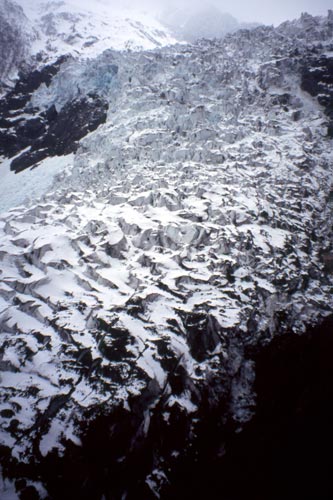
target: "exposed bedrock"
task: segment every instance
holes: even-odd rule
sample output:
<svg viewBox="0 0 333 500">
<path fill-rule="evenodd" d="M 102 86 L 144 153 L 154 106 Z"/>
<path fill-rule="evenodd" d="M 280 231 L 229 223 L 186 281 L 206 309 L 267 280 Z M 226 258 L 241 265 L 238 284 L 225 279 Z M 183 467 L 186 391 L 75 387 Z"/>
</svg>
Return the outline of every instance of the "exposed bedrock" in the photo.
<svg viewBox="0 0 333 500">
<path fill-rule="evenodd" d="M 76 151 L 78 147 L 78 141 L 90 132 L 106 121 L 108 105 L 107 101 L 94 94 L 89 94 L 88 96 L 76 99 L 70 102 L 58 112 L 53 108 L 49 108 L 45 114 L 45 120 L 38 118 L 29 121 L 24 124 L 18 132 L 21 133 L 20 137 L 31 143 L 31 147 L 28 152 L 24 152 L 11 162 L 11 169 L 17 173 L 37 163 L 47 157 L 65 155 Z"/>
<path fill-rule="evenodd" d="M 15 2 L 8 0 L 0 0 L 0 24 L 1 28 L 0 33 L 0 89 L 5 84 L 13 77 L 20 66 L 23 65 L 30 56 L 30 46 L 32 41 L 36 38 L 36 34 L 31 24 L 25 15 L 23 9 Z"/>
<path fill-rule="evenodd" d="M 7 93 L 0 101 L 0 155 L 10 158 L 16 156 L 11 163 L 11 169 L 17 173 L 38 163 L 47 157 L 64 155 L 77 151 L 78 141 L 105 122 L 109 105 L 107 100 L 94 91 L 89 91 L 84 94 L 76 88 L 76 94 L 57 109 L 53 101 L 47 108 L 36 106 L 31 100 L 33 95 L 40 88 L 47 89 L 63 64 L 70 59 L 66 56 L 62 56 L 55 63 L 45 66 L 40 69 L 19 74 L 19 78 L 14 88 Z M 112 68 L 113 73 L 116 71 Z"/>
<path fill-rule="evenodd" d="M 302 78 L 301 85 L 302 89 L 306 91 L 318 99 L 318 101 L 324 108 L 326 113 L 329 118 L 328 130 L 327 131 L 329 137 L 333 138 L 333 60 L 332 53 L 329 55 L 325 55 L 313 57 L 306 61 L 302 70 Z"/>
</svg>

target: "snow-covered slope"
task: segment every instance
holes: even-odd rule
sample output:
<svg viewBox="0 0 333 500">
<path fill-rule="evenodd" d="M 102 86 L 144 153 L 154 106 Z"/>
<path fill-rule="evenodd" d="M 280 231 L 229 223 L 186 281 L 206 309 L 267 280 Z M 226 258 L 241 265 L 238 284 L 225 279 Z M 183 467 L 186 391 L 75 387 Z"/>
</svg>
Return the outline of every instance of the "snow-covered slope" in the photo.
<svg viewBox="0 0 333 500">
<path fill-rule="evenodd" d="M 34 52 L 47 51 L 56 56 L 68 52 L 72 54 L 83 54 L 87 56 L 97 55 L 106 49 L 113 48 L 117 50 L 134 49 L 150 49 L 164 45 L 172 44 L 176 41 L 167 30 L 149 13 L 123 9 L 114 5 L 98 1 L 92 2 L 86 7 L 79 2 L 69 0 L 58 2 L 31 2 L 30 7 L 26 8 L 28 14 L 35 23 L 40 33 L 40 40 L 34 47 Z M 29 3 L 24 0 L 23 5 L 28 7 Z"/>
<path fill-rule="evenodd" d="M 151 12 L 122 8 L 100 0 L 86 4 L 75 0 L 57 1 L 48 1 L 20 0 L 16 2 L 9 0 L 2 0 L 0 4 L 0 14 L 2 18 L 2 24 L 0 44 L 0 78 L 8 81 L 9 73 L 8 66 L 11 61 L 11 71 L 19 66 L 22 61 L 29 62 L 36 65 L 41 62 L 53 61 L 63 54 L 68 54 L 81 57 L 93 57 L 110 48 L 117 50 L 133 50 L 150 49 L 176 43 L 176 39 L 167 28 L 160 23 Z M 15 35 L 15 40 L 6 35 L 3 27 Z M 12 61 L 7 55 L 13 53 Z"/>
<path fill-rule="evenodd" d="M 72 496 L 96 498 L 169 498 L 165 492 L 172 475 L 195 448 L 206 413 L 214 413 L 220 429 L 227 425 L 240 429 L 251 417 L 255 407 L 253 354 L 279 334 L 297 335 L 332 313 L 332 259 L 333 161 L 331 131 L 331 105 L 332 13 L 326 18 L 308 18 L 276 28 L 262 27 L 229 35 L 222 41 L 208 41 L 145 52 L 105 52 L 92 61 L 70 58 L 60 62 L 46 83 L 36 84 L 26 100 L 25 122 L 34 114 L 43 121 L 43 134 L 13 160 L 18 173 L 33 154 L 55 155 L 53 159 L 40 156 L 32 171 L 6 175 L 6 179 L 28 179 L 30 174 L 43 176 L 58 161 L 67 168 L 35 192 L 44 196 L 22 207 L 15 204 L 0 219 L 1 434 L 4 475 L 28 479 L 21 489 L 34 486 L 42 495 L 59 498 L 73 488 Z M 56 121 L 65 116 L 71 119 L 71 134 L 84 108 L 98 104 L 107 103 L 106 118 L 83 138 L 75 135 L 75 150 L 64 156 L 49 138 L 64 139 Z M 13 135 L 23 125 L 10 123 L 10 102 L 19 100 L 19 88 L 7 99 L 7 126 Z M 216 444 L 216 456 L 223 453 L 223 441 Z"/>
</svg>

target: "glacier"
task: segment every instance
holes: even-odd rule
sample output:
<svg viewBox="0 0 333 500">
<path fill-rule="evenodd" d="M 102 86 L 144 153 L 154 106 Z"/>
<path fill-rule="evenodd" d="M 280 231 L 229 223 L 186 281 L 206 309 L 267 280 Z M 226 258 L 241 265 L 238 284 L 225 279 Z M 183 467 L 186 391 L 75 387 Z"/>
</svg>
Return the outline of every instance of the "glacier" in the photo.
<svg viewBox="0 0 333 500">
<path fill-rule="evenodd" d="M 1 353 L 0 438 L 4 477 L 25 479 L 21 491 L 32 490 L 41 498 L 59 498 L 69 492 L 76 498 L 171 498 L 170 484 L 202 438 L 202 425 L 213 416 L 216 429 L 232 428 L 236 434 L 248 425 L 256 412 L 256 355 L 281 338 L 298 339 L 332 315 L 333 198 L 332 99 L 333 11 L 326 17 L 304 16 L 275 28 L 262 26 L 229 34 L 222 40 L 206 40 L 139 51 L 110 49 L 85 59 L 75 53 L 48 66 L 46 82 L 40 66 L 36 85 L 27 94 L 19 91 L 31 79 L 29 71 L 2 99 L 6 122 L 0 128 L 2 141 L 0 239 L 0 313 Z M 74 127 L 83 123 L 77 134 L 68 133 L 64 150 L 57 148 L 63 139 L 61 115 Z M 41 127 L 21 145 L 22 130 L 31 130 L 25 123 L 38 118 Z M 104 117 L 90 129 L 84 129 L 87 118 L 100 111 L 101 102 Z M 224 455 L 224 438 L 218 438 L 216 456 Z M 86 102 L 91 113 L 78 120 Z M 17 150 L 7 150 L 9 133 Z M 12 107 L 24 95 L 22 109 Z M 70 476 L 69 464 L 79 463 Z M 57 145 L 49 141 L 50 129 Z"/>
</svg>

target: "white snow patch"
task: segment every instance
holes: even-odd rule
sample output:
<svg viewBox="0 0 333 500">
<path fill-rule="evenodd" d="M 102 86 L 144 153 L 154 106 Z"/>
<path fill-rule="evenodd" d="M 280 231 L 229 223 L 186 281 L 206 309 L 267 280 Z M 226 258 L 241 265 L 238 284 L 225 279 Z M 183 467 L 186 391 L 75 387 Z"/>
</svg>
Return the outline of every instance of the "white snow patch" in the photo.
<svg viewBox="0 0 333 500">
<path fill-rule="evenodd" d="M 72 154 L 66 156 L 49 158 L 41 161 L 38 167 L 27 169 L 17 174 L 9 170 L 10 166 L 11 160 L 5 160 L 0 166 L 1 175 L 0 192 L 0 213 L 6 211 L 19 205 L 27 205 L 36 200 L 46 193 L 51 187 L 56 175 L 60 174 L 64 174 L 70 170 L 73 164 L 74 155 Z"/>
</svg>

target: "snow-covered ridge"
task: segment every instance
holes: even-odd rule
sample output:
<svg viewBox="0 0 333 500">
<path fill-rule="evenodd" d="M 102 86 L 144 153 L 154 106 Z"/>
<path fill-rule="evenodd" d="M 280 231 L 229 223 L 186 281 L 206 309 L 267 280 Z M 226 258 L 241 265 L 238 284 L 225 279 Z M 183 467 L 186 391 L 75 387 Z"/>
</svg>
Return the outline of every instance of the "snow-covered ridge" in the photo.
<svg viewBox="0 0 333 500">
<path fill-rule="evenodd" d="M 21 3 L 28 16 L 34 23 L 39 34 L 39 39 L 33 46 L 33 53 L 43 52 L 57 56 L 66 53 L 88 57 L 95 56 L 107 49 L 112 48 L 118 50 L 130 49 L 134 50 L 143 49 L 152 49 L 157 47 L 176 43 L 175 39 L 168 30 L 164 27 L 149 13 L 118 8 L 111 4 L 95 1 L 86 6 L 79 2 L 72 1 L 28 2 L 25 0 Z"/>
</svg>

